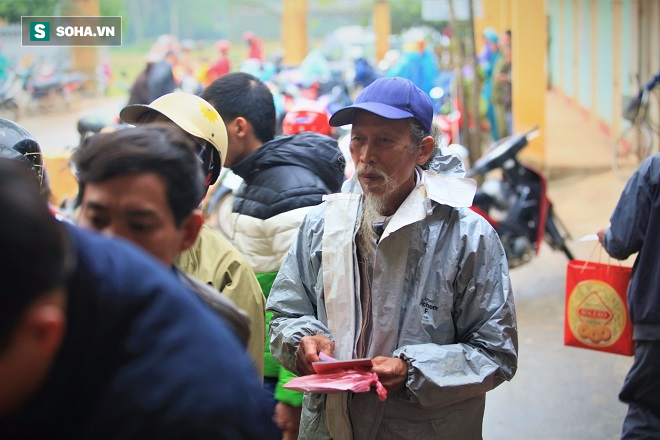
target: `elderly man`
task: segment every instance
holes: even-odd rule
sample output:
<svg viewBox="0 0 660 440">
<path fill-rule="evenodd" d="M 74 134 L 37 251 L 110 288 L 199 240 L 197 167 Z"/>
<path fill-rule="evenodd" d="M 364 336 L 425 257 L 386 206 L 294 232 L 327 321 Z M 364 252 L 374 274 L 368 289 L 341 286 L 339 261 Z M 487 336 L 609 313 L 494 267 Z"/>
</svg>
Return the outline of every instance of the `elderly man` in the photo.
<svg viewBox="0 0 660 440">
<path fill-rule="evenodd" d="M 517 333 L 514 307 L 505 254 L 497 234 L 485 220 L 468 209 L 476 189 L 473 180 L 432 173 L 424 170 L 436 152 L 432 105 L 429 97 L 405 78 L 380 78 L 362 91 L 353 104 L 335 113 L 329 122 L 335 126 L 352 124 L 350 151 L 357 168 L 353 178 L 345 183 L 342 194 L 327 195 L 325 203 L 313 209 L 306 217 L 276 279 L 266 306 L 273 314 L 270 333 L 272 355 L 287 368 L 300 375 L 313 374 L 312 366 L 322 352 L 339 359 L 372 358 L 373 371 L 388 391 L 387 402 L 379 402 L 376 393 L 306 394 L 302 405 L 301 439 L 354 438 L 364 439 L 413 438 L 481 438 L 486 392 L 514 376 L 517 366 Z"/>
</svg>

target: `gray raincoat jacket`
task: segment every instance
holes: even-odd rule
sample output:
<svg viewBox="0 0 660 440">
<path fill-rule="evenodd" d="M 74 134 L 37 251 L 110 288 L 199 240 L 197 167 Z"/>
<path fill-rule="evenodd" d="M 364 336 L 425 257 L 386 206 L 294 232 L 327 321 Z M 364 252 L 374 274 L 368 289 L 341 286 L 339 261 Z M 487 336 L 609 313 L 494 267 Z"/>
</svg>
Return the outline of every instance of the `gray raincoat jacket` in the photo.
<svg viewBox="0 0 660 440">
<path fill-rule="evenodd" d="M 377 246 L 372 286 L 372 314 L 373 332 L 368 349 L 368 357 L 382 356 L 399 357 L 407 361 L 409 372 L 405 388 L 381 403 L 375 393 L 304 394 L 300 439 L 396 439 L 481 438 L 485 393 L 514 376 L 517 366 L 517 336 L 515 312 L 505 252 L 495 231 L 482 217 L 468 209 L 474 196 L 475 184 L 470 180 L 420 171 L 421 180 L 389 222 Z M 272 356 L 288 369 L 295 372 L 295 352 L 302 337 L 322 333 L 335 342 L 334 358 L 353 359 L 362 321 L 359 280 L 354 239 L 360 214 L 362 197 L 359 183 L 353 178 L 345 183 L 342 193 L 326 196 L 325 202 L 308 213 L 274 283 L 266 308 L 274 313 L 270 330 Z"/>
</svg>

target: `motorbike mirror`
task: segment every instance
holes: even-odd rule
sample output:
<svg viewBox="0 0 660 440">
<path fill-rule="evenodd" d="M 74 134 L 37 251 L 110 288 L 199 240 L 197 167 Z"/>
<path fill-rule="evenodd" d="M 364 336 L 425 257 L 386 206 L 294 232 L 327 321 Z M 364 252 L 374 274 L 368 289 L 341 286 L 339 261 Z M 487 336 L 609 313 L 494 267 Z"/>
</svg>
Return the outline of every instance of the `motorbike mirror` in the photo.
<svg viewBox="0 0 660 440">
<path fill-rule="evenodd" d="M 536 125 L 533 129 L 526 134 L 526 138 L 528 142 L 540 136 L 540 131 Z"/>
<path fill-rule="evenodd" d="M 498 167 L 503 166 L 506 161 L 515 157 L 521 149 L 525 147 L 531 139 L 533 139 L 539 135 L 539 129 L 537 124 L 528 131 L 501 139 L 495 143 L 487 153 L 475 162 L 474 166 L 470 170 L 472 175 L 479 174 L 484 174 L 489 171 Z"/>
<path fill-rule="evenodd" d="M 439 99 L 443 97 L 445 93 L 442 87 L 435 87 L 430 90 L 429 95 L 432 99 Z"/>
</svg>

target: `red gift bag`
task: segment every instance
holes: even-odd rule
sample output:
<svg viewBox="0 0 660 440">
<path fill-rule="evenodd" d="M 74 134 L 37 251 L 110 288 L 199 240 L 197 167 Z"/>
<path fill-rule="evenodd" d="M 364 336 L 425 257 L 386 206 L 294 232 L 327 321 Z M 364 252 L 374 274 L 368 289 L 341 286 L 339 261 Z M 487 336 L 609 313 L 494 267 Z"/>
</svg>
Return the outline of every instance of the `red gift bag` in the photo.
<svg viewBox="0 0 660 440">
<path fill-rule="evenodd" d="M 564 338 L 565 345 L 631 356 L 635 353 L 632 337 L 632 325 L 629 319 L 626 296 L 632 268 L 619 265 L 612 265 L 580 260 L 571 260 L 567 267 Z"/>
</svg>

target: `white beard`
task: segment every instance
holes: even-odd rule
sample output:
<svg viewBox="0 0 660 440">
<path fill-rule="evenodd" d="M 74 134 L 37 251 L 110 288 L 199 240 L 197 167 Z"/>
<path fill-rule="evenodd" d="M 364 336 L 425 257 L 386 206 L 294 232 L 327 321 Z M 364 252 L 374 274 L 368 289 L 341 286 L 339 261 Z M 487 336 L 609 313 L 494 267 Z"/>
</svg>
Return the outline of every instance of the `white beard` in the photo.
<svg viewBox="0 0 660 440">
<path fill-rule="evenodd" d="M 386 197 L 380 197 L 365 195 L 364 198 L 357 237 L 358 245 L 361 255 L 362 260 L 368 264 L 372 264 L 372 244 L 376 238 L 376 233 L 374 230 L 374 223 L 378 221 L 382 215 L 383 210 L 387 200 Z"/>
</svg>

